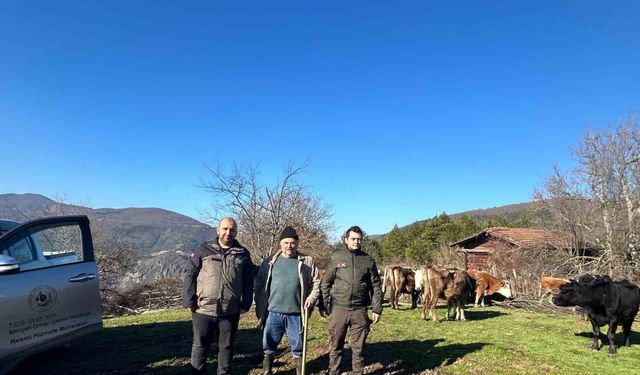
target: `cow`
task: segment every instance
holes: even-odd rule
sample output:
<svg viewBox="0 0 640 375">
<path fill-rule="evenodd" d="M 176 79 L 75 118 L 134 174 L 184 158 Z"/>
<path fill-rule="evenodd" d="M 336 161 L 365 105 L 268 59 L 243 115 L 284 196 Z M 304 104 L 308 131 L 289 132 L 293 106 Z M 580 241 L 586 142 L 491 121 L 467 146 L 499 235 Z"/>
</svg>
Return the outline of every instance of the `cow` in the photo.
<svg viewBox="0 0 640 375">
<path fill-rule="evenodd" d="M 553 299 L 553 303 L 558 306 L 580 306 L 586 310 L 593 329 L 593 341 L 590 349 L 599 350 L 600 327 L 609 324 L 607 335 L 609 342 L 609 354 L 613 355 L 617 353 L 615 345 L 615 333 L 618 325 L 622 324 L 624 336 L 624 346 L 630 347 L 630 334 L 633 321 L 638 311 L 640 303 L 640 288 L 626 280 L 614 281 L 608 276 L 585 275 L 561 286 L 559 293 Z"/>
<path fill-rule="evenodd" d="M 437 321 L 436 307 L 439 297 L 447 301 L 447 319 L 454 320 L 466 320 L 464 313 L 464 309 L 466 301 L 473 290 L 471 279 L 467 271 L 454 268 L 440 268 L 432 265 L 421 268 L 424 276 L 422 284 L 423 294 L 423 304 L 421 317 L 427 321 L 430 317 L 433 321 Z"/>
<path fill-rule="evenodd" d="M 551 297 L 559 292 L 560 286 L 565 284 L 570 281 L 567 279 L 556 278 L 549 276 L 542 275 L 540 282 L 540 304 L 546 298 Z"/>
<path fill-rule="evenodd" d="M 390 304 L 392 309 L 398 309 L 398 301 L 401 294 L 403 293 L 411 295 L 411 309 L 416 308 L 417 304 L 415 288 L 415 277 L 414 272 L 410 269 L 397 266 L 390 267 L 386 267 L 384 272 L 382 289 L 383 297 L 388 286 L 390 289 Z"/>
<path fill-rule="evenodd" d="M 488 296 L 493 294 L 498 293 L 507 298 L 512 298 L 511 285 L 507 282 L 499 279 L 484 271 L 477 271 L 469 270 L 468 273 L 475 281 L 475 294 L 474 307 L 478 307 L 478 302 L 481 302 L 481 306 L 484 307 L 484 296 Z"/>
</svg>

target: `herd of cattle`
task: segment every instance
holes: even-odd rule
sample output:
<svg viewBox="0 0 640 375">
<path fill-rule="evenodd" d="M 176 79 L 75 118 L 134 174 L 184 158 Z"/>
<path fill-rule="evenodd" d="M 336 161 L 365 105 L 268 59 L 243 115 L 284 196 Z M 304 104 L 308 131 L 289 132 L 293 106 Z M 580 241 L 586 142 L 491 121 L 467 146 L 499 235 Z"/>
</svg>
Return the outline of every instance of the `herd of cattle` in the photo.
<svg viewBox="0 0 640 375">
<path fill-rule="evenodd" d="M 445 300 L 448 308 L 447 318 L 453 320 L 465 320 L 464 308 L 468 300 L 473 297 L 474 304 L 477 308 L 479 302 L 484 308 L 484 297 L 496 294 L 500 294 L 506 298 L 512 298 L 511 288 L 508 282 L 499 279 L 483 271 L 471 271 L 450 267 L 439 267 L 429 264 L 416 270 L 395 266 L 385 268 L 383 278 L 383 295 L 389 289 L 389 302 L 392 309 L 398 309 L 398 300 L 403 293 L 411 296 L 411 307 L 415 309 L 422 294 L 422 318 L 437 320 L 436 306 L 440 298 Z"/>
<path fill-rule="evenodd" d="M 499 294 L 508 299 L 513 298 L 509 282 L 495 277 L 484 271 L 476 271 L 447 267 L 440 267 L 429 264 L 414 270 L 398 266 L 392 266 L 384 268 L 383 283 L 383 296 L 389 291 L 389 303 L 392 309 L 398 309 L 398 300 L 403 293 L 411 296 L 411 309 L 416 308 L 421 295 L 422 308 L 421 319 L 437 321 L 436 306 L 440 298 L 447 302 L 447 320 L 465 320 L 464 309 L 467 302 L 472 300 L 476 308 L 479 303 L 484 307 L 484 297 Z M 640 288 L 626 280 L 616 281 L 607 276 L 584 275 L 577 280 L 560 279 L 542 275 L 540 282 L 541 301 L 552 297 L 552 302 L 558 306 L 579 306 L 586 311 L 593 328 L 593 343 L 590 347 L 597 351 L 600 347 L 600 327 L 608 324 L 609 354 L 616 354 L 614 337 L 618 325 L 622 326 L 625 346 L 630 346 L 629 338 L 632 324 L 640 304 Z"/>
</svg>

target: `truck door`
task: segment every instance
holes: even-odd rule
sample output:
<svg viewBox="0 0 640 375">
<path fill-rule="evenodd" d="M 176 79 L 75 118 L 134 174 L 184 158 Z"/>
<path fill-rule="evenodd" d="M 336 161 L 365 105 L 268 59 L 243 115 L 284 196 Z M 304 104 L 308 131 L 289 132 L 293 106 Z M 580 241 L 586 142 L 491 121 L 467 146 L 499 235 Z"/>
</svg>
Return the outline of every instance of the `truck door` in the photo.
<svg viewBox="0 0 640 375">
<path fill-rule="evenodd" d="M 36 352 L 67 342 L 75 337 L 102 329 L 102 323 L 98 276 L 88 218 L 84 216 L 71 216 L 31 221 L 11 230 L 0 237 L 0 254 L 12 257 L 18 262 L 19 268 L 0 274 L 0 373 L 2 365 Z"/>
</svg>

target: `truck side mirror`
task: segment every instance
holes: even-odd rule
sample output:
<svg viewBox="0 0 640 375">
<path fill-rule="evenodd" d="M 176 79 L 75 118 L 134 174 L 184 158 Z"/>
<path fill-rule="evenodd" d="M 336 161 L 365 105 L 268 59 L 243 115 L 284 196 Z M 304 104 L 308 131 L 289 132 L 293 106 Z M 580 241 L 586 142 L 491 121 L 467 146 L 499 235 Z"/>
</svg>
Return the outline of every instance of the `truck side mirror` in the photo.
<svg viewBox="0 0 640 375">
<path fill-rule="evenodd" d="M 4 274 L 8 274 L 18 272 L 20 268 L 18 261 L 13 257 L 7 255 L 1 254 L 0 255 L 0 275 Z"/>
</svg>

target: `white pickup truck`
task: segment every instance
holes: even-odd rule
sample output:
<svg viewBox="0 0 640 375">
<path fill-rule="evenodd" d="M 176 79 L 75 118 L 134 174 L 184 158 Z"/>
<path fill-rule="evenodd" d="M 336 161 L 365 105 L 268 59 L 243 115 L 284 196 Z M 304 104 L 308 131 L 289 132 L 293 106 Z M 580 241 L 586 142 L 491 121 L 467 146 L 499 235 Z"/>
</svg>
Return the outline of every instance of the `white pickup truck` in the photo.
<svg viewBox="0 0 640 375">
<path fill-rule="evenodd" d="M 67 216 L 34 220 L 23 224 L 6 220 L 0 220 L 0 374 L 4 374 L 21 360 L 30 355 L 71 341 L 76 338 L 102 329 L 102 321 L 97 269 L 88 218 L 84 216 Z"/>
</svg>

